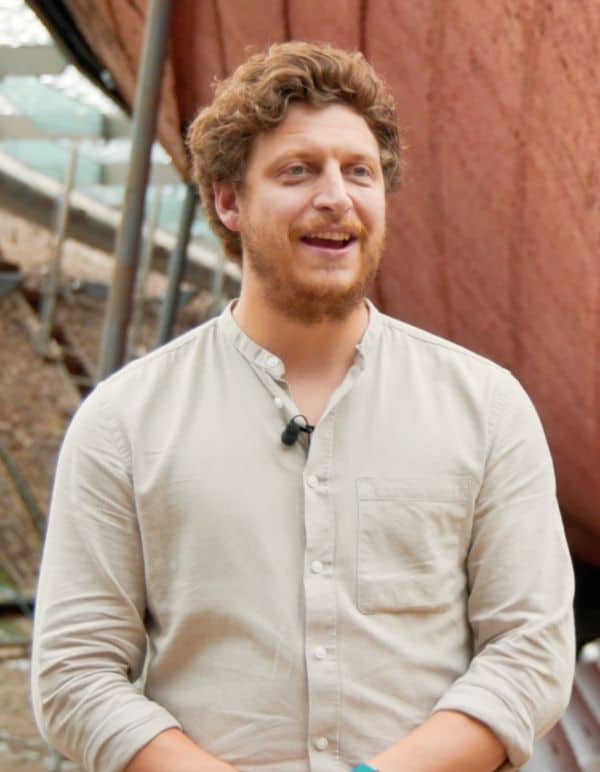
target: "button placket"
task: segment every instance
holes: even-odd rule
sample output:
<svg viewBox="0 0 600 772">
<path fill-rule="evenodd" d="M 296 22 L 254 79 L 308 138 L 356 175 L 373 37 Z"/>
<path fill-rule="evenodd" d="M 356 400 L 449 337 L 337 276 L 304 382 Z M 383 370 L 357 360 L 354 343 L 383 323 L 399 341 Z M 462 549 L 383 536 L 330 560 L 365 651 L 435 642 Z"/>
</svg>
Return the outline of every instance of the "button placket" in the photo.
<svg viewBox="0 0 600 772">
<path fill-rule="evenodd" d="M 328 568 L 332 565 L 335 546 L 335 517 L 329 489 L 329 471 L 331 467 L 333 417 L 330 413 L 319 423 L 319 431 L 313 437 L 304 480 L 304 511 L 306 542 L 305 583 L 305 608 L 306 612 L 305 645 L 309 704 L 308 727 L 308 741 L 309 753 L 320 752 L 314 759 L 315 769 L 325 761 L 321 755 L 326 750 L 328 756 L 336 756 L 339 715 L 339 692 L 336 638 L 336 597 L 335 586 Z"/>
</svg>

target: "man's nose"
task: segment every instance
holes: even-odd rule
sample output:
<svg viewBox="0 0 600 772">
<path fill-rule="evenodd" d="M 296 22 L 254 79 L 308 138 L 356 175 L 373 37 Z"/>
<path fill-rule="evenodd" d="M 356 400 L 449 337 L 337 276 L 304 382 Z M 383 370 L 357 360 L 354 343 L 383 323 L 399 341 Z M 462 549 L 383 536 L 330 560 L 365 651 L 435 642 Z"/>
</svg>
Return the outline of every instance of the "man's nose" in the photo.
<svg viewBox="0 0 600 772">
<path fill-rule="evenodd" d="M 336 165 L 331 165 L 323 170 L 318 183 L 318 190 L 313 200 L 314 207 L 319 210 L 328 210 L 337 216 L 345 214 L 352 206 L 352 200 L 348 193 L 347 184 L 341 169 Z"/>
</svg>

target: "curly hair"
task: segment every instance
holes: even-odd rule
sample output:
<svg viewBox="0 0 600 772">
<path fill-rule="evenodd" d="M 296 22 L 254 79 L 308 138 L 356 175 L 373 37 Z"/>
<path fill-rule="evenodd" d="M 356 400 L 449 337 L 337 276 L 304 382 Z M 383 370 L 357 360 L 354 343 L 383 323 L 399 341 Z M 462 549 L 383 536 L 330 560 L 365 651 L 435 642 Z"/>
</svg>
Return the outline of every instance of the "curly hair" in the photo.
<svg viewBox="0 0 600 772">
<path fill-rule="evenodd" d="M 361 53 L 344 51 L 327 45 L 302 42 L 288 42 L 273 45 L 263 52 L 253 55 L 226 79 L 216 83 L 214 101 L 201 110 L 190 125 L 187 134 L 187 145 L 191 156 L 193 177 L 198 187 L 209 224 L 222 242 L 226 255 L 237 262 L 241 261 L 242 249 L 240 235 L 227 229 L 219 218 L 214 205 L 213 182 L 228 181 L 241 186 L 254 137 L 259 133 L 274 129 L 283 120 L 289 103 L 303 102 L 316 107 L 337 103 L 348 105 L 364 118 L 378 142 L 386 191 L 390 192 L 399 186 L 401 173 L 401 147 L 394 100 L 390 91 Z"/>
</svg>

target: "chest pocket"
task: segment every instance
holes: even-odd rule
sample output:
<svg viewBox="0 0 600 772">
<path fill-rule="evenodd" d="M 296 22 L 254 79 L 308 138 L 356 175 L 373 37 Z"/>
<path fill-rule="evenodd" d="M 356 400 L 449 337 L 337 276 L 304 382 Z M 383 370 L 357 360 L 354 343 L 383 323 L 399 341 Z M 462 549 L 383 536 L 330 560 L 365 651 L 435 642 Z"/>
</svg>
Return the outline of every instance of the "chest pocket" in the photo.
<svg viewBox="0 0 600 772">
<path fill-rule="evenodd" d="M 364 613 L 434 610 L 448 606 L 464 589 L 466 581 L 464 567 L 473 510 L 472 481 L 467 477 L 456 476 L 443 478 L 425 477 L 397 478 L 361 478 L 357 480 L 358 517 L 357 568 L 357 606 Z"/>
</svg>

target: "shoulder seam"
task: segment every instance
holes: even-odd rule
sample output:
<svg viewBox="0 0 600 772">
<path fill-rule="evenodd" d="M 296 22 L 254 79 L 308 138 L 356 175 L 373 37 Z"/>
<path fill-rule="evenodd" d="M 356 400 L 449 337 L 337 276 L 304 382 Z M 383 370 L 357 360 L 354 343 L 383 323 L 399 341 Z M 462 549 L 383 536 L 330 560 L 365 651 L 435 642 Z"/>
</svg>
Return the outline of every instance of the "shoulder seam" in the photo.
<svg viewBox="0 0 600 772">
<path fill-rule="evenodd" d="M 109 429 L 114 439 L 115 445 L 122 457 L 124 462 L 128 468 L 131 468 L 132 462 L 131 450 L 127 446 L 125 432 L 118 418 L 106 400 L 101 387 L 97 392 L 97 398 L 101 409 L 109 425 Z"/>
<path fill-rule="evenodd" d="M 111 374 L 97 385 L 108 383 L 119 378 L 126 373 L 132 372 L 150 361 L 161 358 L 170 354 L 189 344 L 194 340 L 201 329 L 205 330 L 215 326 L 218 319 L 218 316 L 181 335 L 181 340 L 175 339 L 169 343 L 155 350 L 135 361 L 129 363 L 124 367 Z"/>
<path fill-rule="evenodd" d="M 438 347 L 445 350 L 473 359 L 500 371 L 510 372 L 503 366 L 483 355 L 470 350 L 453 341 L 447 340 L 434 334 L 426 331 L 422 331 L 402 321 L 386 315 L 382 315 L 384 325 L 398 331 L 407 336 L 424 344 Z"/>
<path fill-rule="evenodd" d="M 488 460 L 492 445 L 497 434 L 500 418 L 502 414 L 508 398 L 508 392 L 507 388 L 502 388 L 502 383 L 497 383 L 494 390 L 487 428 L 488 430 L 488 440 L 485 458 Z M 512 374 L 507 371 L 509 376 L 513 378 Z"/>
</svg>

